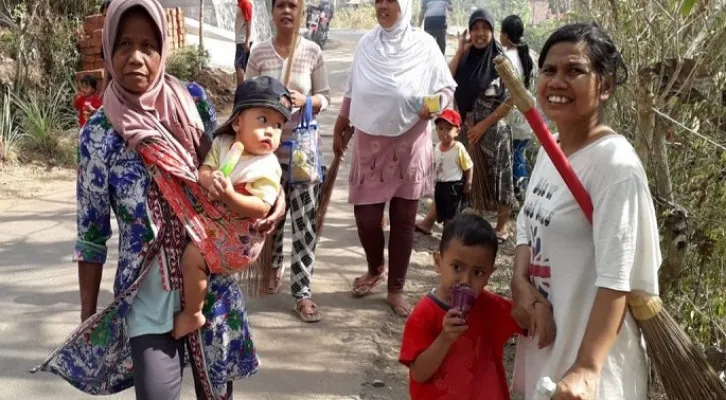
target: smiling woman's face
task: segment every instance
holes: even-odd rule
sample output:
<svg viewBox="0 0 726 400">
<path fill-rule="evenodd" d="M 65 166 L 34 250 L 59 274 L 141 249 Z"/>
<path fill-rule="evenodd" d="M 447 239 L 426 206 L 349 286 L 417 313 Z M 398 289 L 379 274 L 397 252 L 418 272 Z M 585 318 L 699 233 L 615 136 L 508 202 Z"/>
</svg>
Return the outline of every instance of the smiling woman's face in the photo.
<svg viewBox="0 0 726 400">
<path fill-rule="evenodd" d="M 485 21 L 476 21 L 471 27 L 470 33 L 472 45 L 476 48 L 481 49 L 486 48 L 490 44 L 493 39 L 493 32 L 491 26 Z"/>
<path fill-rule="evenodd" d="M 599 118 L 601 106 L 610 96 L 612 84 L 610 79 L 603 80 L 594 69 L 585 42 L 563 42 L 555 43 L 549 50 L 540 71 L 537 85 L 538 101 L 547 117 L 557 124 L 562 126 L 567 125 L 578 124 Z"/>
<path fill-rule="evenodd" d="M 156 27 L 150 16 L 144 10 L 134 9 L 126 13 L 121 19 L 112 58 L 112 65 L 116 76 L 121 86 L 132 93 L 141 94 L 147 91 L 158 76 L 161 65 L 161 46 Z"/>
</svg>

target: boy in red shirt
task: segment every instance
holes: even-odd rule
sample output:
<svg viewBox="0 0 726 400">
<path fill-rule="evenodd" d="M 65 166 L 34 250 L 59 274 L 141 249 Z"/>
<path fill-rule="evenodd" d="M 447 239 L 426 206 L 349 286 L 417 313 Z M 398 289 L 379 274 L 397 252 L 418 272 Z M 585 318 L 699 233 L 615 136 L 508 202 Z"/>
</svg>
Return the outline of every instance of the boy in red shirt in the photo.
<svg viewBox="0 0 726 400">
<path fill-rule="evenodd" d="M 97 80 L 92 76 L 86 75 L 82 77 L 79 83 L 79 92 L 74 98 L 74 107 L 78 112 L 79 126 L 83 127 L 88 119 L 96 110 L 102 106 L 102 100 L 97 91 Z"/>
<path fill-rule="evenodd" d="M 443 230 L 439 251 L 434 254 L 436 269 L 440 276 L 440 284 L 419 302 L 410 316 L 405 327 L 399 361 L 410 369 L 410 396 L 412 400 L 430 399 L 473 400 L 510 400 L 506 375 L 503 364 L 503 347 L 513 335 L 522 331 L 511 316 L 511 301 L 484 290 L 490 276 L 494 272 L 498 243 L 495 231 L 486 220 L 474 214 L 462 214 L 455 217 Z M 467 286 L 479 294 L 464 321 L 459 309 L 449 307 L 451 303 L 450 289 L 458 285 Z"/>
</svg>

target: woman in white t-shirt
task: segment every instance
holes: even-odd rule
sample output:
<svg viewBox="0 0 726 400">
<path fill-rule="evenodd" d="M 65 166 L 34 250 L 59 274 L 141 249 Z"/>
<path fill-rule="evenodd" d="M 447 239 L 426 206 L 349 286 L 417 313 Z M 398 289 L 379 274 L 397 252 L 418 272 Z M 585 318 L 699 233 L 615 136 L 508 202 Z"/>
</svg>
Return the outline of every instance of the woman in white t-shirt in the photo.
<svg viewBox="0 0 726 400">
<path fill-rule="evenodd" d="M 533 170 L 524 205 L 518 217 L 513 281 L 514 315 L 518 322 L 529 327 L 530 337 L 519 339 L 514 380 L 515 390 L 524 392 L 527 400 L 541 399 L 534 391 L 541 377 L 549 377 L 558 383 L 558 393 L 553 399 L 645 400 L 648 392 L 647 365 L 641 334 L 627 308 L 626 295 L 632 291 L 642 291 L 654 295 L 658 293 L 657 275 L 661 260 L 656 217 L 645 171 L 631 144 L 622 136 L 614 132 L 602 121 L 604 104 L 612 96 L 616 86 L 626 81 L 627 73 L 620 54 L 606 33 L 595 24 L 571 24 L 558 29 L 547 41 L 539 58 L 538 99 L 543 112 L 557 125 L 560 146 L 591 198 L 594 206 L 593 223 L 589 222 L 547 155 L 541 149 Z"/>
<path fill-rule="evenodd" d="M 523 82 L 526 89 L 531 90 L 533 76 L 534 62 L 530 54 L 528 45 L 521 40 L 524 35 L 524 25 L 520 17 L 516 15 L 510 15 L 503 19 L 500 32 L 500 43 L 505 49 L 505 54 L 511 62 L 518 75 Z M 515 196 L 521 201 L 524 196 L 528 175 L 526 155 L 526 151 L 532 137 L 532 130 L 520 110 L 513 110 L 506 118 L 512 132 L 513 174 Z"/>
</svg>

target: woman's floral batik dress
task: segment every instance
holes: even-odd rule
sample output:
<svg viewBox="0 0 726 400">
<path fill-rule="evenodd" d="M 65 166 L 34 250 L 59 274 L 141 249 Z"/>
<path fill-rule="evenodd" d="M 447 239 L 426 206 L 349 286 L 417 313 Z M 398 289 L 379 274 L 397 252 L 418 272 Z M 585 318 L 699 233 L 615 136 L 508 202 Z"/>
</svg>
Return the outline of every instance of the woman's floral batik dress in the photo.
<svg viewBox="0 0 726 400">
<path fill-rule="evenodd" d="M 107 249 L 106 244 L 111 235 L 111 210 L 115 214 L 118 225 L 119 253 L 115 279 L 113 303 L 87 320 L 72 333 L 67 340 L 33 371 L 47 371 L 58 375 L 83 392 L 95 395 L 107 395 L 122 391 L 133 386 L 131 353 L 126 319 L 141 282 L 151 268 L 160 268 L 165 289 L 181 287 L 181 278 L 170 272 L 166 265 L 178 264 L 185 244 L 185 240 L 171 240 L 163 233 L 179 226 L 167 203 L 159 200 L 159 192 L 138 153 L 127 148 L 123 140 L 112 127 L 101 108 L 87 123 L 80 134 L 77 186 L 77 223 L 78 235 L 75 247 L 75 261 L 106 264 Z M 209 322 L 195 335 L 190 335 L 187 358 L 198 372 L 208 398 L 225 399 L 228 381 L 244 378 L 256 372 L 259 362 L 251 338 L 243 295 L 234 276 L 212 275 L 203 312 Z M 206 112 L 201 113 L 206 127 L 215 128 L 214 111 L 200 86 L 191 91 L 198 105 L 209 104 Z"/>
</svg>

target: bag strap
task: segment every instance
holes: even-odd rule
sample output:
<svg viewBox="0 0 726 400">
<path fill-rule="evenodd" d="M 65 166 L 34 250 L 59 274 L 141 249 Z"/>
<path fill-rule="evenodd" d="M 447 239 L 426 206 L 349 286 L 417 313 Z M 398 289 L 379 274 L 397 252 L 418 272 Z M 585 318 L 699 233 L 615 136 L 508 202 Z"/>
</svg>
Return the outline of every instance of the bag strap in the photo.
<svg viewBox="0 0 726 400">
<path fill-rule="evenodd" d="M 312 99 L 311 95 L 306 97 L 306 102 L 304 106 L 300 111 L 301 115 L 300 121 L 298 127 L 308 129 L 313 120 L 313 110 Z"/>
</svg>

